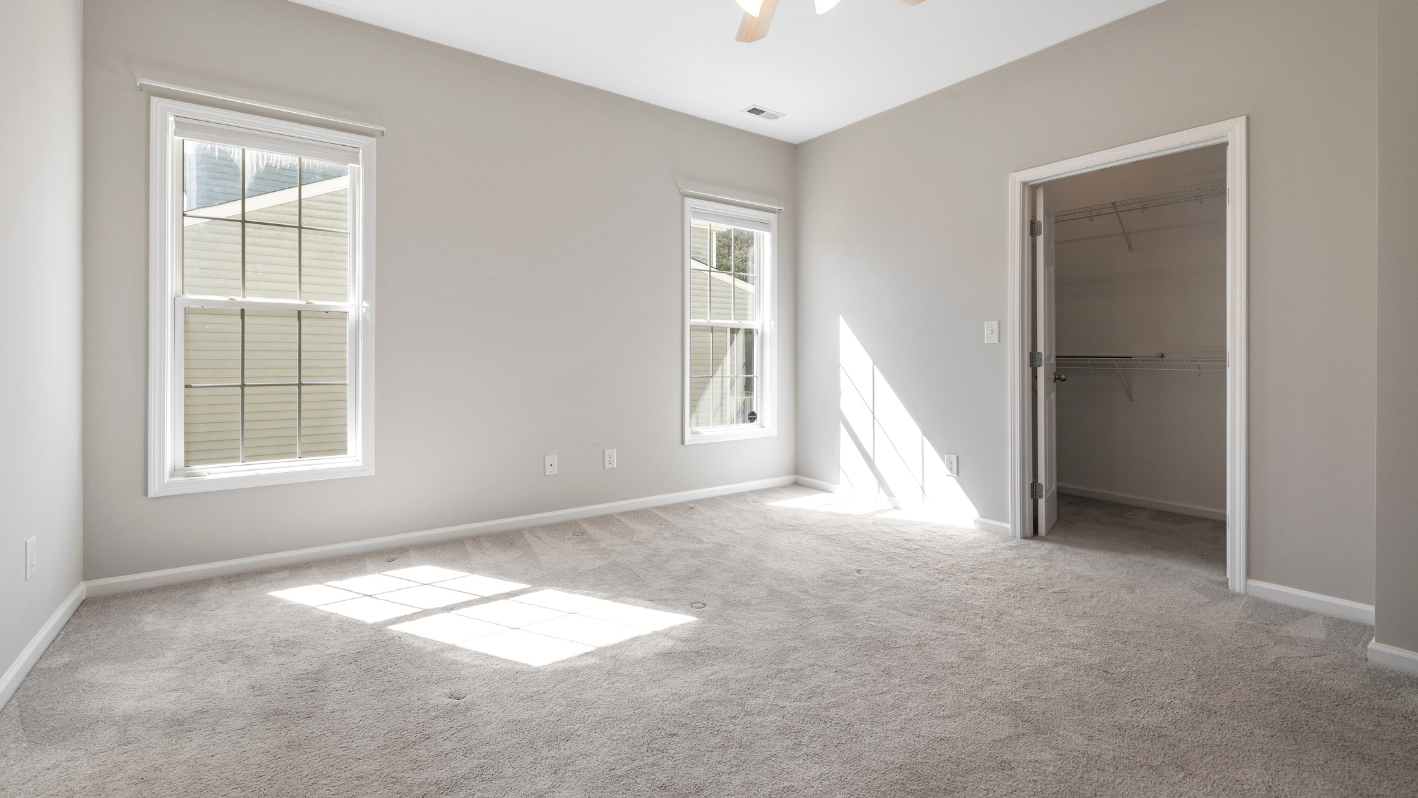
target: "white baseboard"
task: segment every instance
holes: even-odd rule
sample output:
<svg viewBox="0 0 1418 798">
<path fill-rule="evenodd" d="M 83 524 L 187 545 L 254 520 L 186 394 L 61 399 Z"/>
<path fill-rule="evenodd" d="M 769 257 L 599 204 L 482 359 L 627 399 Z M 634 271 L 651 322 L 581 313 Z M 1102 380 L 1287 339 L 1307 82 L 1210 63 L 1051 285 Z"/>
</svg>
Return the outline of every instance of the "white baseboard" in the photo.
<svg viewBox="0 0 1418 798">
<path fill-rule="evenodd" d="M 18 688 L 20 684 L 86 597 L 86 585 L 81 581 L 54 612 L 0 679 L 0 709 L 5 705 Z"/>
<path fill-rule="evenodd" d="M 798 476 L 794 479 L 797 484 L 817 490 L 834 494 L 842 492 L 842 487 L 838 484 L 810 478 L 802 476 Z"/>
<path fill-rule="evenodd" d="M 1011 527 L 1009 523 L 982 518 L 977 518 L 973 521 L 975 528 L 985 531 L 997 532 L 1008 535 L 1011 531 Z"/>
<path fill-rule="evenodd" d="M 797 484 L 817 490 L 834 494 L 844 492 L 840 484 L 827 482 L 798 475 L 796 479 Z M 974 528 L 985 531 L 999 532 L 1005 534 L 1010 534 L 1010 524 L 983 518 L 976 518 L 973 522 Z"/>
<path fill-rule="evenodd" d="M 1380 643 L 1375 639 L 1368 645 L 1368 661 L 1381 666 L 1413 675 L 1418 676 L 1418 653 L 1397 647 Z"/>
<path fill-rule="evenodd" d="M 1110 491 L 1098 490 L 1060 483 L 1057 490 L 1062 493 L 1127 505 L 1222 521 L 1226 520 L 1226 510 L 1182 503 L 1172 502 Z"/>
<path fill-rule="evenodd" d="M 1343 619 L 1358 621 L 1372 626 L 1375 622 L 1375 611 L 1374 606 L 1275 584 L 1248 579 L 1246 585 L 1247 595 L 1302 609 Z"/>
<path fill-rule="evenodd" d="M 86 583 L 89 597 L 102 596 L 357 554 L 400 547 L 424 544 L 617 513 L 731 494 L 794 484 L 798 477 L 787 476 L 641 498 L 419 531 L 349 542 L 129 575 L 92 580 Z"/>
</svg>

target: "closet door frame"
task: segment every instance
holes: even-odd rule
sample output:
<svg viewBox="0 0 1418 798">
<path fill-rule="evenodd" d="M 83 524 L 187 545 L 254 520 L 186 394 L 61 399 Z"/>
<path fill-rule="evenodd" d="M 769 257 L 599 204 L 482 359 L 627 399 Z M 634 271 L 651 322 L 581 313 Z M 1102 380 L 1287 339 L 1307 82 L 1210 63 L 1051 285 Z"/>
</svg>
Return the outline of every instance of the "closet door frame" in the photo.
<svg viewBox="0 0 1418 798">
<path fill-rule="evenodd" d="M 1246 593 L 1248 497 L 1247 470 L 1247 251 L 1247 118 L 1240 117 L 1009 174 L 1009 345 L 1010 537 L 1025 538 L 1035 535 L 1034 503 L 1029 496 L 1033 472 L 1034 419 L 1030 360 L 1034 288 L 1031 278 L 1033 187 L 1052 180 L 1216 144 L 1227 144 L 1227 180 L 1228 192 L 1226 257 L 1228 366 L 1226 400 L 1227 434 L 1227 581 L 1231 591 Z"/>
</svg>

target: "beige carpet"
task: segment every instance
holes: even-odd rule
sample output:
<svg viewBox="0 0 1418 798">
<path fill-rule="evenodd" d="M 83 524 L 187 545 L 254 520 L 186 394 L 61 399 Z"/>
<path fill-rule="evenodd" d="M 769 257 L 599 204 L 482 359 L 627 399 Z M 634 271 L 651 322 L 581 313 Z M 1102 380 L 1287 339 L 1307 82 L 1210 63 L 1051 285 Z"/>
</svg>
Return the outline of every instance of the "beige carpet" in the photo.
<svg viewBox="0 0 1418 798">
<path fill-rule="evenodd" d="M 940 796 L 1408 796 L 1418 795 L 1418 680 L 1368 665 L 1363 654 L 1372 629 L 1226 592 L 1221 524 L 1083 500 L 1067 500 L 1055 535 L 1019 543 L 997 534 L 776 504 L 816 494 L 792 487 L 86 601 L 0 715 L 0 794 L 7 796 Z M 448 593 L 351 577 L 395 571 L 417 585 L 457 578 L 423 564 L 528 586 L 369 623 L 351 616 L 408 606 L 336 587 L 286 594 L 325 605 L 311 606 L 268 594 L 335 581 L 374 594 L 398 586 L 406 600 L 433 604 Z M 528 653 L 568 657 L 536 668 L 506 658 Z M 696 618 L 679 624 L 646 608 Z M 579 645 L 555 635 L 600 637 Z"/>
</svg>

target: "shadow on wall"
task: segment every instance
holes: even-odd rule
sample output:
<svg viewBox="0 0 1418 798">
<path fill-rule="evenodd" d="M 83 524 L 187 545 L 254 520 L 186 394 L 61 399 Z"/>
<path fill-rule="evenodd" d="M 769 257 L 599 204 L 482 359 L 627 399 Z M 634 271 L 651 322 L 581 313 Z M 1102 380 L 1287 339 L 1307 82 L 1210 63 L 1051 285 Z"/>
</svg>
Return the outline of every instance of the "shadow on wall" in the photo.
<svg viewBox="0 0 1418 798">
<path fill-rule="evenodd" d="M 839 441 L 839 493 L 835 500 L 812 496 L 818 509 L 859 514 L 872 514 L 972 527 L 979 513 L 956 479 L 948 474 L 945 462 L 927 438 L 844 319 L 839 318 L 840 410 Z"/>
</svg>

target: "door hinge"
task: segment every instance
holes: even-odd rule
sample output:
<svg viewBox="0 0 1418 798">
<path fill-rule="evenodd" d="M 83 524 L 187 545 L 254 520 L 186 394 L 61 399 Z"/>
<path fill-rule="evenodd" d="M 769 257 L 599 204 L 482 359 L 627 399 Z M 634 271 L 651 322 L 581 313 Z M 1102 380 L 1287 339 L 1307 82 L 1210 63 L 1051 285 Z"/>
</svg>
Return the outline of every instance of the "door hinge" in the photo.
<svg viewBox="0 0 1418 798">
<path fill-rule="evenodd" d="M 1038 220 L 1031 220 L 1029 229 L 1031 238 L 1042 235 L 1042 222 Z"/>
<path fill-rule="evenodd" d="M 1032 482 L 1030 489 L 1032 499 L 1040 499 L 1044 498 L 1044 486 L 1038 482 Z"/>
<path fill-rule="evenodd" d="M 1031 368 L 1039 368 L 1043 366 L 1043 356 L 1041 352 L 1029 352 L 1029 364 Z"/>
</svg>

